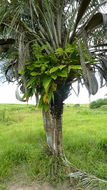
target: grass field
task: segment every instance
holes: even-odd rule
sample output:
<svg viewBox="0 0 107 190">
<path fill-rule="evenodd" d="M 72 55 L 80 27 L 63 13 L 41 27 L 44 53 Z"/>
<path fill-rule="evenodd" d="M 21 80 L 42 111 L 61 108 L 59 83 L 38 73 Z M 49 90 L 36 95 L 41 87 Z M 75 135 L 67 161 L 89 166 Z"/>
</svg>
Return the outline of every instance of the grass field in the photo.
<svg viewBox="0 0 107 190">
<path fill-rule="evenodd" d="M 0 190 L 5 189 L 7 183 L 11 180 L 15 180 L 15 176 L 21 178 L 27 179 L 43 181 L 50 180 L 48 181 L 54 180 L 50 174 L 50 168 L 52 160 L 51 160 L 50 156 L 46 154 L 45 147 L 46 147 L 44 131 L 43 130 L 42 118 L 41 111 L 34 106 L 28 105 L 9 105 L 0 105 Z M 66 105 L 64 109 L 63 126 L 63 144 L 66 156 L 70 162 L 78 168 L 88 173 L 96 176 L 102 179 L 107 180 L 107 107 L 104 107 L 97 109 L 92 110 L 87 107 L 89 106 L 81 106 L 77 108 L 72 105 Z M 64 174 L 59 171 L 58 177 L 56 177 L 60 179 L 64 179 Z M 107 186 L 99 185 L 98 189 L 105 190 L 107 189 Z"/>
</svg>

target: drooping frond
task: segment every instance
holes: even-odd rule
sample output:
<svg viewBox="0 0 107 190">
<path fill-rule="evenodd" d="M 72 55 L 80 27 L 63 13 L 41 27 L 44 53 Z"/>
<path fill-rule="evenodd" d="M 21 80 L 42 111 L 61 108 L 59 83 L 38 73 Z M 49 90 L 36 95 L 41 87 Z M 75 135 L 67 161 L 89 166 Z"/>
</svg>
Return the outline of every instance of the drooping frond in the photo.
<svg viewBox="0 0 107 190">
<path fill-rule="evenodd" d="M 22 102 L 26 102 L 26 99 L 24 99 L 23 95 L 22 98 L 19 92 L 19 85 L 16 89 L 15 93 L 16 99 Z"/>
</svg>

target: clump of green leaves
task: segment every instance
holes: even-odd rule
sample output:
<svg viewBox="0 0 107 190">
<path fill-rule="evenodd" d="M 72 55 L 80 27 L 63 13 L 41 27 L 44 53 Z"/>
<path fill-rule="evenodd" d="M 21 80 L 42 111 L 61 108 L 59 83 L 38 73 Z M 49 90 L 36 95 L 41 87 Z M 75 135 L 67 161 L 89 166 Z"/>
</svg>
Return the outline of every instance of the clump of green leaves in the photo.
<svg viewBox="0 0 107 190">
<path fill-rule="evenodd" d="M 44 106 L 45 109 L 48 109 L 49 102 L 54 99 L 54 94 L 57 90 L 65 81 L 71 72 L 76 74 L 78 70 L 79 72 L 81 68 L 79 58 L 78 51 L 76 47 L 76 44 L 70 45 L 69 44 L 63 49 L 64 48 L 59 48 L 55 51 L 47 54 L 48 46 L 46 45 L 41 46 L 35 43 L 32 47 L 32 60 L 26 63 L 24 71 L 21 71 L 21 74 L 23 74 L 26 80 L 26 91 L 25 95 L 28 99 L 28 97 L 33 95 L 35 91 L 35 89 L 38 91 L 41 96 L 39 104 L 40 106 Z"/>
</svg>

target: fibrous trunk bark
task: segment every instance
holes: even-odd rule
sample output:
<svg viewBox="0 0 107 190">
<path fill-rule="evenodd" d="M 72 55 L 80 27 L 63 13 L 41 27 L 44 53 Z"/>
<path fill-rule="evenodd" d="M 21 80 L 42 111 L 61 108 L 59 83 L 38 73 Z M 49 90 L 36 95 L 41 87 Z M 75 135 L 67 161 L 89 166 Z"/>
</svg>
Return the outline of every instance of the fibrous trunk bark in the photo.
<svg viewBox="0 0 107 190">
<path fill-rule="evenodd" d="M 44 127 L 46 135 L 47 143 L 49 148 L 52 153 L 52 154 L 61 155 L 63 154 L 62 143 L 62 113 L 56 114 L 55 111 L 57 112 L 58 107 L 57 109 L 53 109 L 55 105 L 54 104 L 50 110 L 46 112 L 43 109 L 43 115 Z M 62 111 L 62 108 L 61 109 Z"/>
</svg>

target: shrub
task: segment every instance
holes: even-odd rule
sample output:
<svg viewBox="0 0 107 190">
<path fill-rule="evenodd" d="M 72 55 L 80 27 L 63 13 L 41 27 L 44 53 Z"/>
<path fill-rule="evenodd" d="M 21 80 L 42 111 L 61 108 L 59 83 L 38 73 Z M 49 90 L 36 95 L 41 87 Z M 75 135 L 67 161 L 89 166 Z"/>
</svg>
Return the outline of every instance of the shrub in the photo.
<svg viewBox="0 0 107 190">
<path fill-rule="evenodd" d="M 95 101 L 94 101 L 90 103 L 90 108 L 93 109 L 101 107 L 105 105 L 107 105 L 107 99 L 100 99 Z"/>
</svg>

